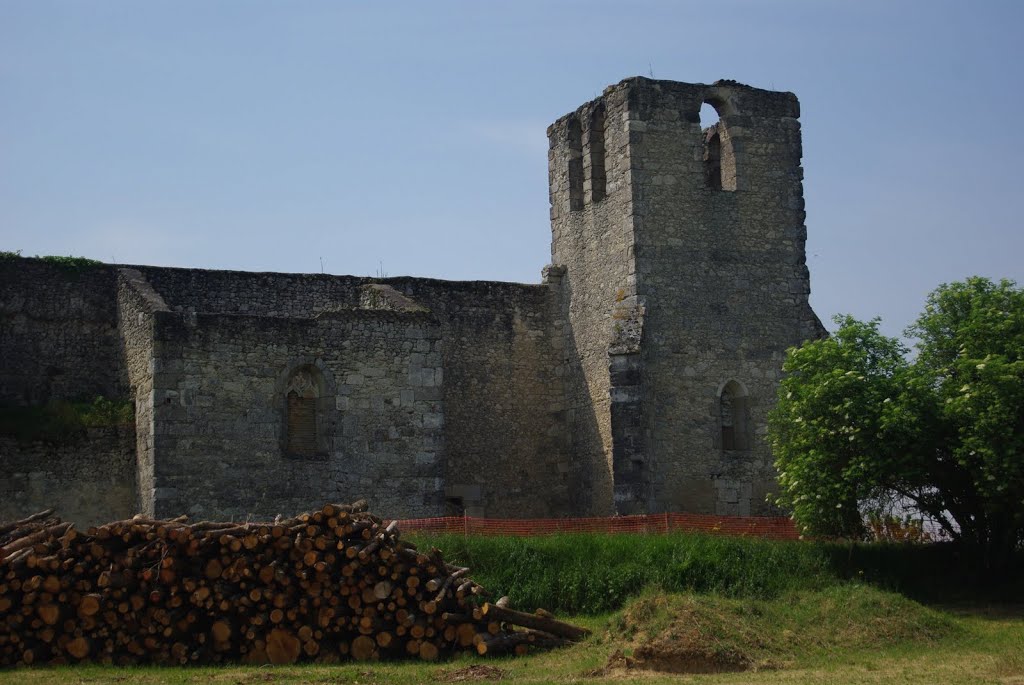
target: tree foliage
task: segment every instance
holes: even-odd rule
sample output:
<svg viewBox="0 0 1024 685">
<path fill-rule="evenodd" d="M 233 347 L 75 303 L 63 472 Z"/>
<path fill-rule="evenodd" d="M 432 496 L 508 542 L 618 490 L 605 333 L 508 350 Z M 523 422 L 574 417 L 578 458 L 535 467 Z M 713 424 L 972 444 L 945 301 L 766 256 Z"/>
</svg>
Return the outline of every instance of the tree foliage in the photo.
<svg viewBox="0 0 1024 685">
<path fill-rule="evenodd" d="M 879 321 L 862 322 L 848 316 L 836 317 L 838 329 L 833 336 L 789 350 L 778 402 L 770 417 L 769 434 L 782 487 L 777 503 L 790 509 L 800 526 L 808 533 L 862 537 L 867 514 L 895 501 L 903 513 L 912 512 L 937 522 L 949 536 L 981 549 L 988 567 L 1004 567 L 1024 538 L 1024 292 L 1012 282 L 973 277 L 963 282 L 942 285 L 929 295 L 924 312 L 905 334 L 915 340 L 916 356 L 898 340 L 879 333 Z"/>
</svg>

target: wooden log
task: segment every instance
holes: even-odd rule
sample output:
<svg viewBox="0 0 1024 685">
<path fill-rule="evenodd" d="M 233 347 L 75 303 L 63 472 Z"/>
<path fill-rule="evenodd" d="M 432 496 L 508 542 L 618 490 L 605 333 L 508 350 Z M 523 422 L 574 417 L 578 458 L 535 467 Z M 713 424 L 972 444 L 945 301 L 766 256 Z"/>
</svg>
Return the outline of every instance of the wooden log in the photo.
<svg viewBox="0 0 1024 685">
<path fill-rule="evenodd" d="M 552 635 L 543 635 L 530 631 L 517 632 L 486 636 L 477 643 L 476 647 L 478 655 L 498 655 L 512 652 L 523 654 L 530 646 L 548 648 L 555 648 L 569 645 L 572 641 Z"/>
<path fill-rule="evenodd" d="M 473 646 L 475 637 L 477 633 L 474 624 L 468 622 L 459 624 L 456 628 L 456 638 L 460 647 L 465 648 Z"/>
<path fill-rule="evenodd" d="M 482 614 L 489 619 L 510 624 L 542 631 L 574 641 L 580 641 L 591 633 L 588 629 L 566 623 L 553 619 L 517 611 L 486 602 L 482 608 Z"/>
<path fill-rule="evenodd" d="M 231 624 L 224 620 L 217 620 L 211 626 L 211 634 L 216 642 L 221 643 L 225 643 L 230 639 L 232 632 Z"/>
<path fill-rule="evenodd" d="M 374 658 L 377 647 L 376 641 L 370 637 L 365 635 L 361 635 L 352 640 L 350 651 L 352 658 L 357 661 L 366 661 Z"/>
<path fill-rule="evenodd" d="M 421 660 L 432 661 L 438 660 L 439 652 L 438 647 L 433 642 L 425 640 L 420 643 L 418 651 L 418 655 Z"/>
<path fill-rule="evenodd" d="M 9 568 L 13 568 L 27 565 L 28 558 L 34 553 L 30 547 L 22 550 L 15 552 L 10 556 L 0 561 L 0 563 L 6 564 Z"/>
<path fill-rule="evenodd" d="M 46 625 L 53 626 L 58 622 L 60 615 L 60 607 L 53 604 L 43 604 L 36 607 L 36 612 L 39 617 Z"/>
<path fill-rule="evenodd" d="M 98 594 L 87 594 L 82 597 L 77 607 L 77 612 L 80 617 L 90 617 L 96 615 L 102 605 L 102 596 Z"/>
<path fill-rule="evenodd" d="M 50 508 L 31 515 L 22 519 L 8 523 L 0 524 L 0 537 L 18 529 L 31 523 L 45 519 L 53 515 L 55 511 L 53 508 Z"/>
<path fill-rule="evenodd" d="M 266 653 L 270 663 L 277 665 L 296 663 L 301 651 L 301 643 L 299 639 L 284 629 L 275 628 L 268 635 L 266 641 Z"/>
<path fill-rule="evenodd" d="M 79 636 L 66 643 L 65 650 L 73 657 L 80 660 L 88 656 L 90 649 L 89 641 L 85 637 Z"/>
<path fill-rule="evenodd" d="M 0 562 L 9 557 L 14 553 L 32 546 L 38 543 L 44 542 L 61 536 L 73 525 L 69 521 L 46 527 L 11 542 L 0 548 Z"/>
</svg>

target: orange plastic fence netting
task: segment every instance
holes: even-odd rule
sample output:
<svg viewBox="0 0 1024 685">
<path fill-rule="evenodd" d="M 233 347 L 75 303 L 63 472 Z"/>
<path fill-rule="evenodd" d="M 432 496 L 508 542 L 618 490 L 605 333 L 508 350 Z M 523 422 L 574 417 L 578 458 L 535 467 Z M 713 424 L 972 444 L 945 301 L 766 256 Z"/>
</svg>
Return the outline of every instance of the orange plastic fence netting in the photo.
<svg viewBox="0 0 1024 685">
<path fill-rule="evenodd" d="M 469 517 L 446 517 L 398 520 L 399 529 L 406 532 L 450 533 L 472 535 L 500 535 L 527 536 L 566 533 L 599 532 L 604 533 L 644 533 L 695 532 L 723 535 L 755 537 L 770 539 L 793 540 L 800 538 L 792 519 L 784 517 L 749 517 L 670 513 L 608 517 L 549 519 L 496 519 Z"/>
</svg>

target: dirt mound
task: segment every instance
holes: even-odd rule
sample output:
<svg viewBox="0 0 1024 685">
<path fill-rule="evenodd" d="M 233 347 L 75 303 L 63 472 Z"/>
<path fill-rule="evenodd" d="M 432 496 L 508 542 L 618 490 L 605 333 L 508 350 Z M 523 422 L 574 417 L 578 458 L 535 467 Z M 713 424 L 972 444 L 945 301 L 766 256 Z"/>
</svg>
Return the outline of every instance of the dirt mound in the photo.
<svg viewBox="0 0 1024 685">
<path fill-rule="evenodd" d="M 642 670 L 676 673 L 709 673 L 782 668 L 804 656 L 839 649 L 875 649 L 900 643 L 934 644 L 940 639 L 956 634 L 957 629 L 949 618 L 898 595 L 855 584 L 817 591 L 796 593 L 776 600 L 731 599 L 712 595 L 682 594 L 649 594 L 632 601 L 610 627 L 608 637 L 622 646 L 594 676 L 616 672 Z"/>
<path fill-rule="evenodd" d="M 716 652 L 700 648 L 694 648 L 677 645 L 656 644 L 642 646 L 634 651 L 630 667 L 672 673 L 710 673 L 743 671 L 752 669 L 755 664 L 744 654 Z"/>
<path fill-rule="evenodd" d="M 626 647 L 613 654 L 603 670 L 607 673 L 619 670 L 648 670 L 672 673 L 710 673 L 743 671 L 766 666 L 755 659 L 743 645 L 756 643 L 756 636 L 728 616 L 708 611 L 708 606 L 693 597 L 658 595 L 639 599 L 627 607 L 614 631 L 628 639 Z"/>
<path fill-rule="evenodd" d="M 506 671 L 496 667 L 478 664 L 474 664 L 466 667 L 452 670 L 443 670 L 435 674 L 435 680 L 442 682 L 459 682 L 492 680 L 499 680 L 507 675 Z"/>
<path fill-rule="evenodd" d="M 605 666 L 585 674 L 591 677 L 604 677 L 636 671 L 653 671 L 677 674 L 702 674 L 745 671 L 754 669 L 755 665 L 741 655 L 720 654 L 698 649 L 688 649 L 677 646 L 651 645 L 644 645 L 632 651 L 632 656 L 626 656 L 622 650 L 616 650 L 609 658 Z"/>
</svg>

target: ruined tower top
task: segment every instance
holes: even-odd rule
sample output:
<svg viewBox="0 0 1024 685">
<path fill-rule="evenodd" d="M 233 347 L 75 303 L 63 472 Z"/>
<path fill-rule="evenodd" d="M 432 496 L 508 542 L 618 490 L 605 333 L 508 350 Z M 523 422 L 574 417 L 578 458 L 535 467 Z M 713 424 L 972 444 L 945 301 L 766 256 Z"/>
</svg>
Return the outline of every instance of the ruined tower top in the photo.
<svg viewBox="0 0 1024 685">
<path fill-rule="evenodd" d="M 792 135 L 786 136 L 787 166 L 799 165 L 801 153 L 799 142 L 799 103 L 794 93 L 764 90 L 729 80 L 719 80 L 712 84 L 686 83 L 635 76 L 607 87 L 602 95 L 558 119 L 548 128 L 552 215 L 554 220 L 565 211 L 578 211 L 591 202 L 600 202 L 611 190 L 610 186 L 623 187 L 609 176 L 610 156 L 641 143 L 648 124 L 681 132 L 690 129 L 702 139 L 690 141 L 698 147 L 703 165 L 696 169 L 711 189 L 733 191 L 750 187 L 753 179 L 738 172 L 737 162 L 745 153 L 743 141 L 764 124 L 774 125 L 783 124 Z M 705 130 L 699 128 L 701 106 L 710 104 L 720 116 L 720 123 Z M 643 162 L 633 154 L 628 168 L 642 168 Z M 620 148 L 611 148 L 608 138 L 612 138 Z"/>
</svg>

